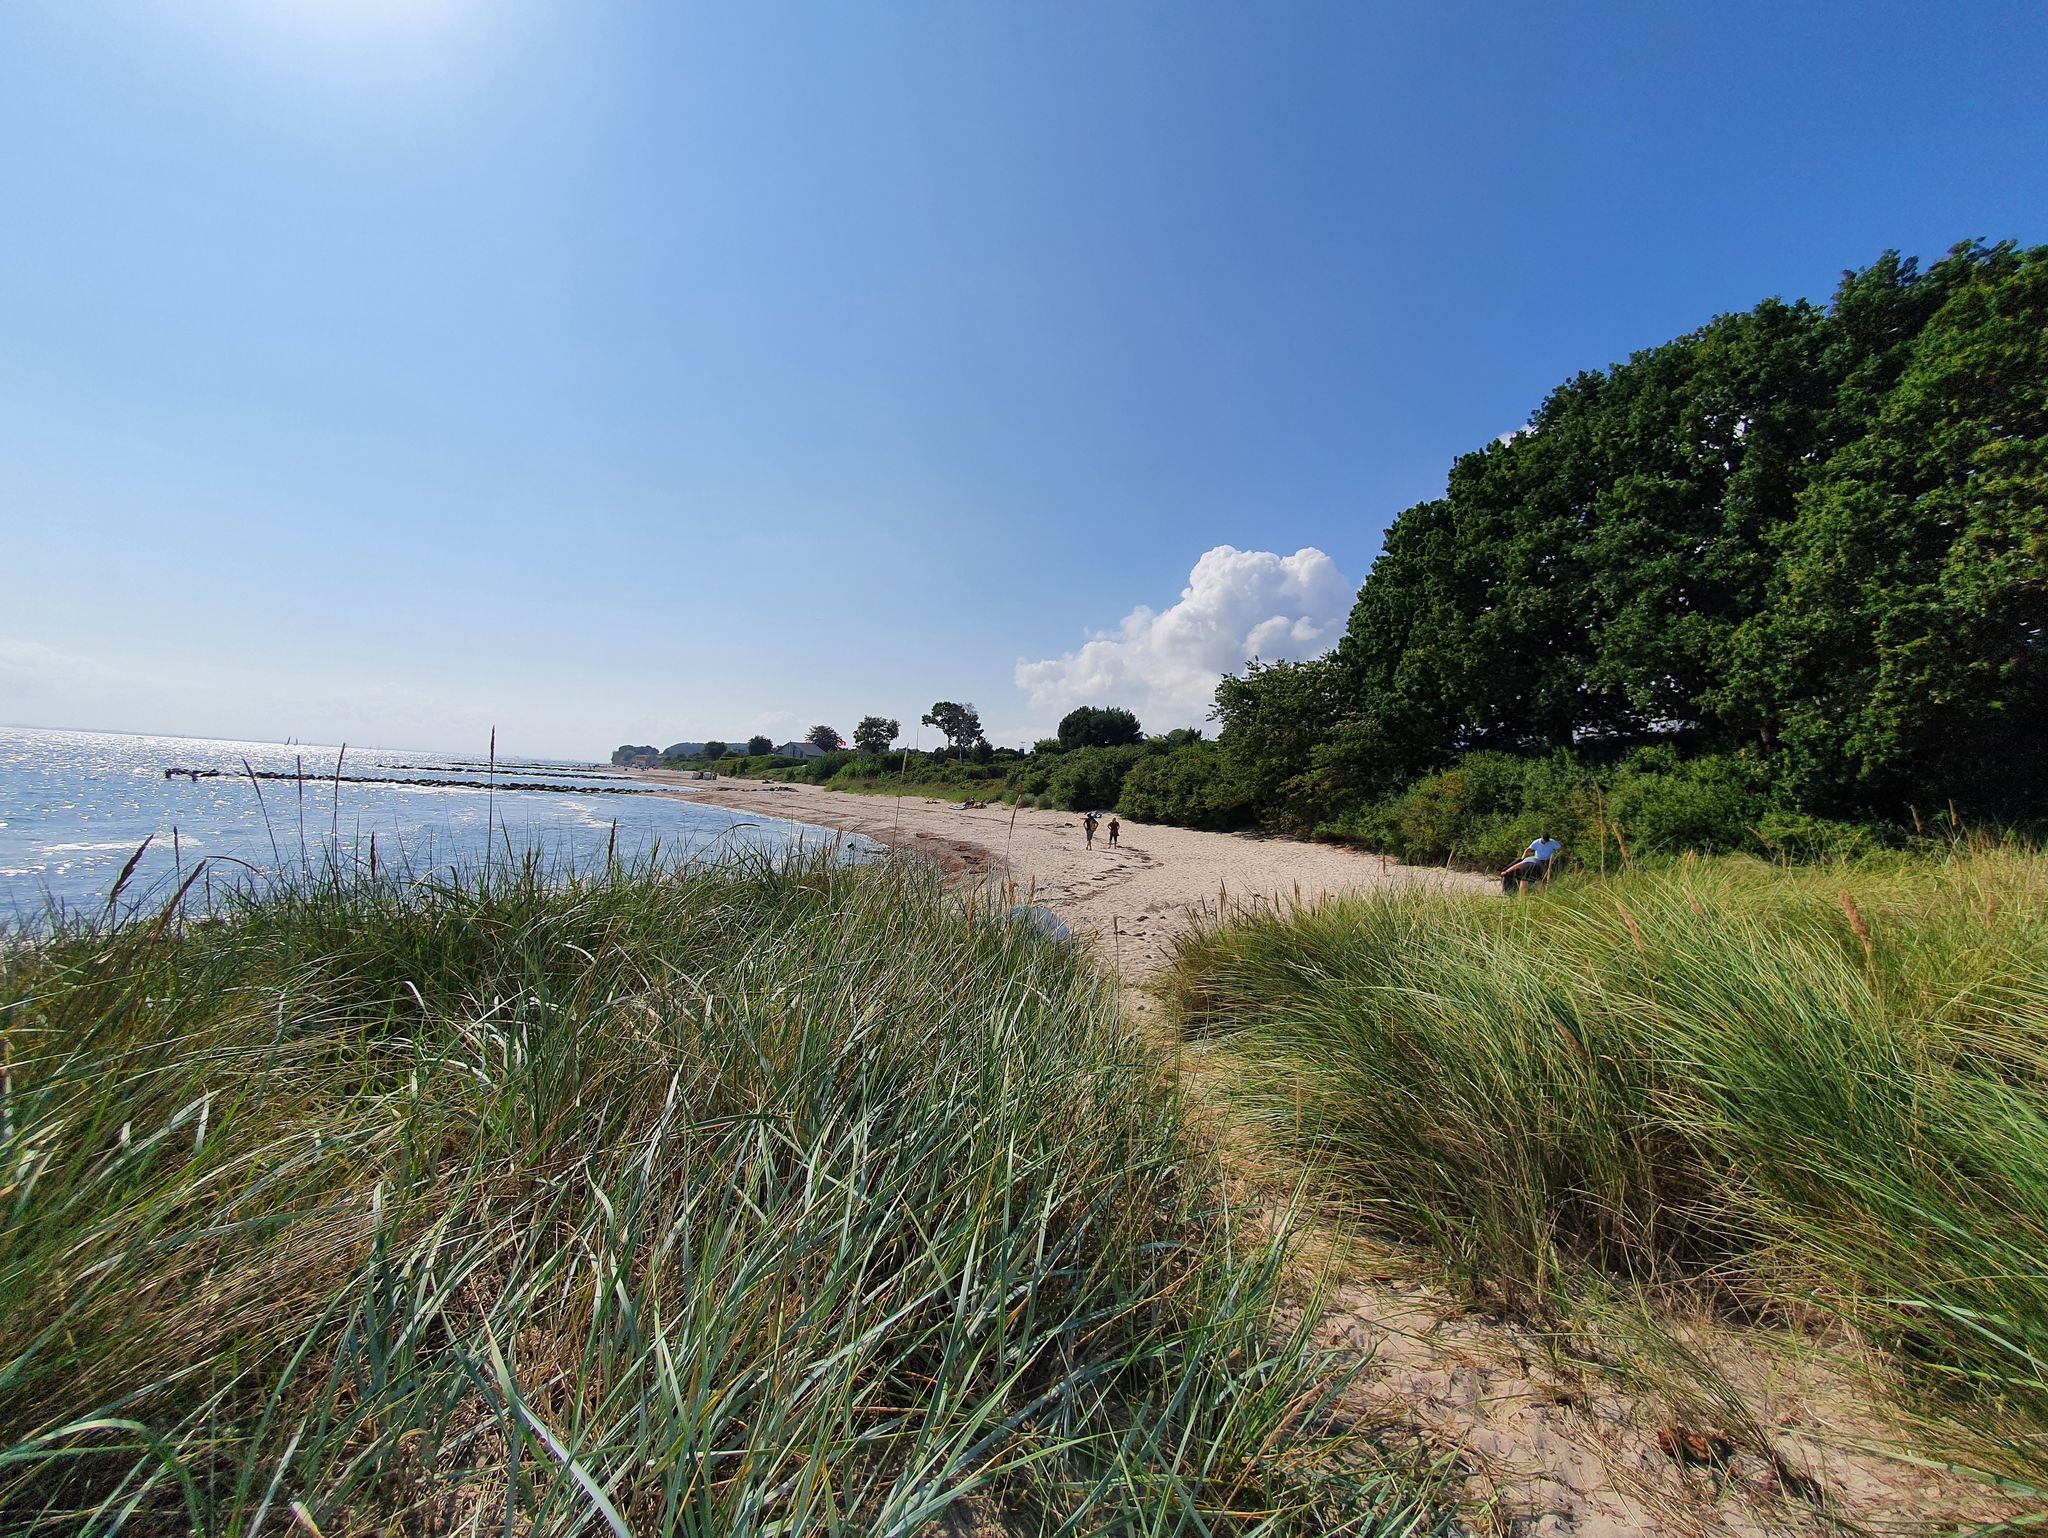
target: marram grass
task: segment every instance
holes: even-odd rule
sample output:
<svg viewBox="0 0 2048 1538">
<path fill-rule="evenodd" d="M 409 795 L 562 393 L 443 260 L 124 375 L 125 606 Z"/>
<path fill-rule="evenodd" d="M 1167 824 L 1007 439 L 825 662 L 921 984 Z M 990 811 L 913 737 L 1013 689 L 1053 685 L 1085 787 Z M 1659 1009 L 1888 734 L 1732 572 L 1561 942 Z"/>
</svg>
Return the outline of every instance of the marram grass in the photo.
<svg viewBox="0 0 2048 1538">
<path fill-rule="evenodd" d="M 499 874 L 405 887 L 315 880 L 207 921 L 72 926 L 0 949 L 0 1528 L 19 1532 L 916 1534 L 963 1505 L 1014 1533 L 1403 1533 L 1427 1529 L 1416 1482 L 1329 1433 L 1336 1383 L 1278 1318 L 1283 1273 L 1275 1247 L 1238 1234 L 1183 1133 L 1178 1094 L 1075 949 L 968 916 L 916 865 L 768 864 L 712 872 L 620 871 L 595 881 L 546 878 L 528 861 Z"/>
<path fill-rule="evenodd" d="M 1736 857 L 1606 879 L 1578 876 L 1515 902 L 1406 892 L 1242 919 L 1188 939 L 1171 980 L 1189 1030 L 1219 1039 L 1245 1106 L 1275 1138 L 1320 1162 L 1332 1197 L 1383 1230 L 1432 1248 L 1472 1286 L 1543 1298 L 1591 1268 L 1756 1306 L 1823 1304 L 1871 1332 L 1932 1405 L 1977 1427 L 1976 1455 L 2038 1481 L 2048 1466 L 2048 860 L 2021 850 L 1983 849 L 1944 859 L 1788 871 Z"/>
</svg>

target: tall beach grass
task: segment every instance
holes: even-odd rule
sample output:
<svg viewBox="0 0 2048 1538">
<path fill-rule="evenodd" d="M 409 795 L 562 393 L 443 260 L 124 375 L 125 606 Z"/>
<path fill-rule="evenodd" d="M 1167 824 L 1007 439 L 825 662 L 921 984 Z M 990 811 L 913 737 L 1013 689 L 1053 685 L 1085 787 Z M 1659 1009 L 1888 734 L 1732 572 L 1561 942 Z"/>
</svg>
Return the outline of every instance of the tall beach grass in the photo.
<svg viewBox="0 0 2048 1538">
<path fill-rule="evenodd" d="M 0 949 L 0 1527 L 17 1532 L 911 1534 L 969 1507 L 1007 1532 L 1415 1532 L 1431 1527 L 1408 1475 L 1381 1470 L 1332 1430 L 1332 1381 L 1298 1332 L 1276 1331 L 1283 1272 L 1276 1246 L 1239 1232 L 1183 1132 L 1178 1093 L 1084 956 L 1033 932 L 972 919 L 919 864 L 802 860 L 687 873 L 644 867 L 578 880 L 523 862 L 423 883 L 309 880 L 199 922 L 72 923 Z"/>
<path fill-rule="evenodd" d="M 1470 1285 L 1541 1301 L 1596 1273 L 1694 1290 L 1736 1308 L 1830 1308 L 1871 1334 L 1929 1405 L 1974 1427 L 1973 1456 L 2038 1481 L 2048 1466 L 2048 861 L 2024 850 L 1984 848 L 1944 858 L 1784 870 L 1738 856 L 1606 879 L 1576 878 L 1515 902 L 1410 892 L 1338 902 L 1295 914 L 1250 914 L 1184 943 L 1171 983 L 1188 1029 L 1220 1040 L 1244 1106 L 1276 1141 L 1319 1161 L 1332 1199 L 1383 1231 L 1428 1247 Z"/>
</svg>

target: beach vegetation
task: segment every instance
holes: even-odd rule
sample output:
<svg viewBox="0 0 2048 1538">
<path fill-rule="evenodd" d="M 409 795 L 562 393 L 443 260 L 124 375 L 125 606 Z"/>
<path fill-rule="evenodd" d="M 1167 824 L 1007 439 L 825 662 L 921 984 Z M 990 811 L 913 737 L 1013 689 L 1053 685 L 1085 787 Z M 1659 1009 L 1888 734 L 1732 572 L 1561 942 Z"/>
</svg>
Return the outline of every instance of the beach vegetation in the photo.
<svg viewBox="0 0 2048 1538">
<path fill-rule="evenodd" d="M 1152 750 L 1148 744 L 1139 743 L 1115 747 L 1092 747 L 1057 753 L 1035 754 L 1012 769 L 1009 778 L 1017 789 L 1038 796 L 1045 805 L 1073 811 L 1107 810 L 1116 806 L 1123 782 L 1132 765 Z"/>
<path fill-rule="evenodd" d="M 2048 859 L 2027 848 L 1978 841 L 1933 858 L 1899 855 L 1789 869 L 1744 856 L 1687 860 L 1560 884 L 1513 903 L 1404 889 L 1292 911 L 1241 911 L 1182 942 L 1168 986 L 1186 1032 L 1215 1051 L 1236 1106 L 1273 1146 L 1304 1161 L 1332 1212 L 1427 1254 L 1471 1293 L 1539 1313 L 1564 1309 L 1602 1278 L 1742 1317 L 1845 1321 L 1874 1346 L 1883 1375 L 1949 1451 L 2042 1488 L 2048 1456 L 2048 1060 Z"/>
<path fill-rule="evenodd" d="M 770 737 L 757 734 L 748 739 L 745 749 L 746 755 L 750 757 L 772 756 L 775 745 Z"/>
<path fill-rule="evenodd" d="M 1158 1051 L 1119 1018 L 1113 988 L 1082 953 L 947 895 L 922 861 L 849 866 L 818 854 L 711 869 L 632 864 L 580 878 L 527 858 L 400 883 L 313 880 L 182 917 L 174 906 L 126 925 L 79 923 L 0 949 L 0 1168 L 0 1514 L 8 1531 L 925 1534 L 939 1518 L 1034 1532 L 1402 1534 L 1449 1530 L 1426 1480 L 1377 1456 L 1332 1410 L 1339 1389 L 1290 1306 L 1279 1244 L 1228 1208 Z"/>
<path fill-rule="evenodd" d="M 804 740 L 826 753 L 834 752 L 845 747 L 845 740 L 832 726 L 820 724 L 809 727 Z"/>
</svg>

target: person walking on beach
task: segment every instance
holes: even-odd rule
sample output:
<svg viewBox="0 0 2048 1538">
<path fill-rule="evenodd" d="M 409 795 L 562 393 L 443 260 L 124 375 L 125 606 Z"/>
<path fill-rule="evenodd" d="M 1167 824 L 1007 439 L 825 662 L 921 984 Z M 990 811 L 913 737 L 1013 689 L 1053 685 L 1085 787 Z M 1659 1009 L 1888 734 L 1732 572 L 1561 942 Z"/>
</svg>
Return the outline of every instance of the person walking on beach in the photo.
<svg viewBox="0 0 2048 1538">
<path fill-rule="evenodd" d="M 1514 894 L 1532 880 L 1549 880 L 1552 862 L 1563 852 L 1564 845 L 1546 834 L 1529 843 L 1519 860 L 1501 872 L 1503 894 Z"/>
<path fill-rule="evenodd" d="M 1092 848 L 1099 821 L 1096 815 L 1092 811 L 1084 815 L 1083 825 L 1085 838 L 1088 847 Z"/>
<path fill-rule="evenodd" d="M 1119 846 L 1120 823 L 1117 817 L 1113 815 L 1109 818 L 1107 825 L 1108 844 L 1112 849 Z"/>
</svg>

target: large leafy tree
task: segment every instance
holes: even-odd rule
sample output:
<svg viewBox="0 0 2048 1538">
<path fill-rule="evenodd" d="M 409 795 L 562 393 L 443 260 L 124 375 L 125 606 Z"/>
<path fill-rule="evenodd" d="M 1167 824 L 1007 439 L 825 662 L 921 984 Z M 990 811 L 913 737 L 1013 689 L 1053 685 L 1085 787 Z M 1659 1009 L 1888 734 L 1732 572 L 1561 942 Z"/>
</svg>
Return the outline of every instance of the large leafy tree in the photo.
<svg viewBox="0 0 2048 1538">
<path fill-rule="evenodd" d="M 2042 252 L 1964 245 L 1925 271 L 1894 253 L 1843 279 L 1828 309 L 1771 300 L 1560 386 L 1518 433 L 1455 462 L 1445 495 L 1398 517 L 1355 604 L 1318 734 L 1324 785 L 1346 764 L 1339 737 L 1376 762 L 1418 773 L 1478 747 L 1524 753 L 1659 741 L 1747 754 L 1768 764 L 1795 804 L 1841 810 L 1897 809 L 1905 797 L 1968 799 L 1986 810 L 2043 804 L 2037 778 L 2023 772 L 2043 703 L 2043 389 Z M 1268 795 L 1307 785 L 1299 730 L 1238 728 L 1302 681 L 1253 671 L 1224 694 L 1226 755 Z"/>
<path fill-rule="evenodd" d="M 857 725 L 853 737 L 854 744 L 863 754 L 876 755 L 886 752 L 901 732 L 900 721 L 872 714 L 863 717 Z"/>
<path fill-rule="evenodd" d="M 1774 541 L 1778 554 L 1770 601 L 1745 627 L 1732 686 L 1754 698 L 1795 797 L 1831 809 L 1896 810 L 1902 801 L 1958 801 L 1988 809 L 2018 811 L 2043 804 L 2041 731 L 2048 722 L 2048 249 L 1960 247 L 1927 275 L 1940 304 L 1914 336 L 1869 433 L 1832 458 Z"/>
<path fill-rule="evenodd" d="M 963 755 L 968 748 L 980 745 L 984 740 L 983 728 L 976 708 L 970 703 L 939 701 L 921 719 L 921 725 L 937 728 L 955 751 Z"/>
<path fill-rule="evenodd" d="M 758 734 L 749 738 L 746 747 L 747 753 L 751 756 L 764 756 L 772 753 L 774 746 L 772 739 L 767 736 Z"/>
<path fill-rule="evenodd" d="M 1351 717 L 1374 719 L 1386 741 L 1417 766 L 1478 746 L 1525 750 L 1675 735 L 1707 746 L 1767 745 L 1792 720 L 1791 700 L 1828 691 L 1786 673 L 1798 654 L 1763 663 L 1793 633 L 1761 623 L 1769 610 L 1814 611 L 1799 623 L 1869 636 L 1877 617 L 1843 588 L 1819 586 L 1824 544 L 1846 561 L 1860 531 L 1897 521 L 1899 496 L 1937 518 L 1942 485 L 1966 500 L 1988 486 L 2012 508 L 1974 572 L 2009 597 L 2031 546 L 2017 518 L 2032 477 L 2026 404 L 2038 371 L 2027 286 L 2038 259 L 2010 248 L 1962 247 L 1926 272 L 1893 254 L 1844 279 L 1829 310 L 1772 300 L 1559 387 L 1519 433 L 1455 463 L 1446 496 L 1403 513 L 1361 592 L 1339 655 Z M 1977 656 L 2017 622 L 1986 596 L 1968 624 L 1951 612 L 1939 646 L 1922 627 L 1932 616 L 1924 600 L 1888 608 L 1890 633 L 1930 656 L 1945 646 Z M 1935 558 L 1926 538 L 1891 543 L 1861 581 Z M 1871 742 L 1860 774 L 1908 747 L 1896 733 Z M 1889 673 L 1907 693 L 1936 686 L 1893 663 Z M 1944 585 L 1936 567 L 1921 564 L 1914 583 Z"/>
<path fill-rule="evenodd" d="M 828 725 L 820 724 L 812 726 L 807 732 L 804 739 L 825 752 L 832 752 L 845 746 L 844 740 L 835 728 Z"/>
<path fill-rule="evenodd" d="M 1081 706 L 1068 713 L 1060 722 L 1057 731 L 1059 745 L 1064 751 L 1089 746 L 1106 747 L 1119 746 L 1139 742 L 1143 735 L 1139 720 L 1133 712 L 1120 707 Z"/>
<path fill-rule="evenodd" d="M 1360 595 L 1340 654 L 1359 706 L 1417 766 L 1475 746 L 1539 751 L 1599 736 L 1631 738 L 1683 729 L 1711 737 L 1725 733 L 1714 700 L 1732 631 L 1760 600 L 1771 564 L 1761 533 L 1788 517 L 1832 394 L 1825 376 L 1826 325 L 1822 311 L 1773 301 L 1559 387 L 1520 433 L 1456 462 L 1446 497 L 1401 515 Z"/>
<path fill-rule="evenodd" d="M 1234 820 L 1250 820 L 1288 832 L 1305 833 L 1363 800 L 1392 788 L 1407 774 L 1404 753 L 1378 716 L 1356 711 L 1341 657 L 1326 657 L 1303 662 L 1249 663 L 1242 675 L 1227 675 L 1218 686 L 1213 716 L 1220 721 L 1215 780 L 1206 793 L 1211 811 Z"/>
</svg>

